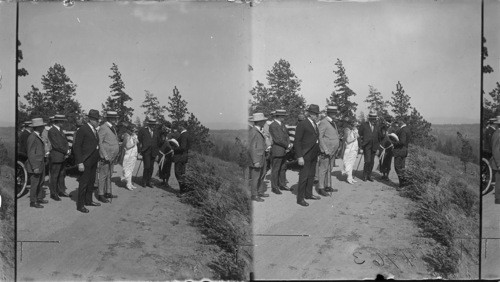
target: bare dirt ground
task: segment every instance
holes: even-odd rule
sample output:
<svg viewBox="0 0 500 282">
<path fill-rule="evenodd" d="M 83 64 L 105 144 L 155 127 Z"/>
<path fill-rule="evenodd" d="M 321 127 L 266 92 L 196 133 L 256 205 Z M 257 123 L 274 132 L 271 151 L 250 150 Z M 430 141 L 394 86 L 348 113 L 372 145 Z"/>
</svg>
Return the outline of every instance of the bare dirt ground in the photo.
<svg viewBox="0 0 500 282">
<path fill-rule="evenodd" d="M 5 166 L 0 166 L 0 193 L 2 200 L 0 211 L 0 281 L 13 281 L 14 279 L 15 268 L 14 237 L 14 200 L 14 171 L 11 167 Z"/>
<path fill-rule="evenodd" d="M 482 238 L 481 268 L 481 278 L 486 279 L 500 279 L 500 205 L 494 203 L 494 195 L 495 191 L 494 190 L 490 193 L 482 198 Z"/>
<path fill-rule="evenodd" d="M 173 189 L 157 188 L 144 188 L 136 184 L 137 189 L 129 191 L 119 184 L 120 166 L 115 166 L 113 193 L 119 196 L 110 203 L 103 204 L 99 207 L 86 207 L 91 211 L 85 215 L 77 211 L 75 202 L 77 183 L 75 178 L 67 178 L 66 183 L 72 199 L 64 198 L 59 203 L 47 197 L 48 202 L 43 209 L 30 208 L 28 194 L 18 200 L 17 235 L 17 277 L 19 281 L 43 280 L 47 281 L 62 280 L 88 280 L 92 281 L 115 280 L 163 280 L 212 278 L 212 271 L 206 266 L 210 260 L 213 247 L 201 244 L 202 237 L 196 229 L 189 224 L 192 208 L 180 202 L 176 195 L 178 187 L 173 171 L 169 183 Z M 59 241 L 59 243 L 26 242 L 21 245 L 20 241 Z M 142 175 L 142 165 L 138 177 Z"/>
<path fill-rule="evenodd" d="M 430 274 L 421 258 L 429 249 L 430 240 L 419 236 L 419 229 L 404 215 L 412 209 L 412 202 L 408 199 L 400 197 L 395 189 L 398 180 L 393 168 L 389 176 L 391 182 L 378 180 L 379 173 L 375 173 L 375 182 L 362 182 L 359 178 L 355 178 L 358 182 L 353 185 L 348 184 L 340 173 L 341 160 L 337 160 L 337 166 L 332 178 L 333 187 L 340 190 L 329 197 L 323 197 L 319 200 L 306 200 L 310 206 L 304 207 L 297 204 L 295 192 L 298 180 L 298 172 L 287 171 L 287 179 L 293 192 L 283 191 L 283 195 L 276 195 L 269 190 L 270 197 L 259 203 L 255 202 L 253 218 L 254 228 L 254 274 L 256 280 L 269 279 L 283 279 L 287 280 L 298 279 L 374 279 L 378 274 L 399 279 L 419 279 L 435 277 Z M 361 161 L 359 155 L 355 167 Z M 354 176 L 361 176 L 359 170 Z M 362 170 L 362 162 L 358 169 Z"/>
</svg>

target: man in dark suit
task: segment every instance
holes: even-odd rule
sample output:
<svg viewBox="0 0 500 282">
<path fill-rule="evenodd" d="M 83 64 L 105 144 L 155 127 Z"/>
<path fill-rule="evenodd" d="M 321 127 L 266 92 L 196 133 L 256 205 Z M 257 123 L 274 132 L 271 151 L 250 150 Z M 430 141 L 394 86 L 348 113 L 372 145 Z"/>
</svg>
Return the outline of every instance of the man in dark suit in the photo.
<svg viewBox="0 0 500 282">
<path fill-rule="evenodd" d="M 496 121 L 496 118 L 492 118 L 488 120 L 487 125 L 484 131 L 483 146 L 483 154 L 482 154 L 486 159 L 490 159 L 492 155 L 492 136 L 496 129 L 493 123 L 494 122 Z"/>
<path fill-rule="evenodd" d="M 61 201 L 60 196 L 68 197 L 70 196 L 66 193 L 65 178 L 65 170 L 64 163 L 70 152 L 69 145 L 65 135 L 62 130 L 61 126 L 66 119 L 64 115 L 55 115 L 53 119 L 53 125 L 48 132 L 48 139 L 51 145 L 50 158 L 50 197 L 56 201 Z"/>
<path fill-rule="evenodd" d="M 75 157 L 75 162 L 78 166 L 78 169 L 82 174 L 79 179 L 79 183 L 77 205 L 77 210 L 83 213 L 87 213 L 90 211 L 84 207 L 86 206 L 99 206 L 100 204 L 92 201 L 92 197 L 96 175 L 97 165 L 99 158 L 99 141 L 96 128 L 98 125 L 100 115 L 97 110 L 93 109 L 89 111 L 88 116 L 89 121 L 81 126 L 76 133 L 75 140 L 74 139 L 73 149 Z"/>
<path fill-rule="evenodd" d="M 312 195 L 312 190 L 318 157 L 319 149 L 319 131 L 317 125 L 320 111 L 319 110 L 319 105 L 311 104 L 307 110 L 308 116 L 306 119 L 298 123 L 296 130 L 294 144 L 295 151 L 298 162 L 301 167 L 299 174 L 299 180 L 297 194 L 297 204 L 304 206 L 308 206 L 308 203 L 304 199 L 318 200 L 321 197 Z"/>
<path fill-rule="evenodd" d="M 188 153 L 191 146 L 191 138 L 185 127 L 182 125 L 178 125 L 178 129 L 179 135 L 177 139 L 179 146 L 174 149 L 174 154 L 173 161 L 175 164 L 174 170 L 177 181 L 178 180 L 180 188 L 180 194 L 187 192 L 184 178 L 186 170 L 186 166 L 188 159 Z"/>
<path fill-rule="evenodd" d="M 31 121 L 27 121 L 23 123 L 21 133 L 20 131 L 19 139 L 19 143 L 18 152 L 25 156 L 27 155 L 27 142 L 28 136 L 32 133 L 31 128 Z"/>
<path fill-rule="evenodd" d="M 160 137 L 158 133 L 155 129 L 157 124 L 156 119 L 148 118 L 146 121 L 147 126 L 141 128 L 138 133 L 139 149 L 139 153 L 142 155 L 144 166 L 142 181 L 143 181 L 142 186 L 147 187 L 153 188 L 151 184 L 151 180 L 153 172 L 154 166 L 154 161 L 157 156 L 159 152 L 159 145 Z"/>
<path fill-rule="evenodd" d="M 402 188 L 408 184 L 405 173 L 405 161 L 408 154 L 408 146 L 410 137 L 410 133 L 409 129 L 402 118 L 401 118 L 396 122 L 399 127 L 396 132 L 399 140 L 394 143 L 393 155 L 394 157 L 394 167 L 399 179 L 399 188 Z"/>
<path fill-rule="evenodd" d="M 30 207 L 43 208 L 42 204 L 48 203 L 48 201 L 43 199 L 44 195 L 42 187 L 44 182 L 45 170 L 45 149 L 43 139 L 41 138 L 41 134 L 44 129 L 45 124 L 42 118 L 34 118 L 32 121 L 33 132 L 28 136 L 27 143 L 27 156 L 26 167 L 27 171 L 31 176 L 30 201 Z"/>
<path fill-rule="evenodd" d="M 284 123 L 284 118 L 286 115 L 286 110 L 276 110 L 274 121 L 269 126 L 269 132 L 272 141 L 271 152 L 271 160 L 272 164 L 271 175 L 271 184 L 272 192 L 278 194 L 282 194 L 280 190 L 290 191 L 290 190 L 286 185 L 286 152 L 290 150 L 292 146 L 289 139 L 288 130 Z"/>
<path fill-rule="evenodd" d="M 361 149 L 363 150 L 364 158 L 363 181 L 373 181 L 371 174 L 373 169 L 374 163 L 374 159 L 377 151 L 379 147 L 380 141 L 382 137 L 380 129 L 376 122 L 377 118 L 377 113 L 371 109 L 368 116 L 368 121 L 361 124 L 359 128 L 360 144 Z"/>
</svg>

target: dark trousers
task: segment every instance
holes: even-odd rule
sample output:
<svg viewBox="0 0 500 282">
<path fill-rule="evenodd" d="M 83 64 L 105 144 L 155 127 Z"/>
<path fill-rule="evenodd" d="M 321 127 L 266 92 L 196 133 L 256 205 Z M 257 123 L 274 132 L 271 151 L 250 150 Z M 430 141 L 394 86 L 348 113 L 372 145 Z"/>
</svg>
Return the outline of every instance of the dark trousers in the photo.
<svg viewBox="0 0 500 282">
<path fill-rule="evenodd" d="M 44 168 L 40 174 L 36 174 L 32 173 L 30 176 L 31 181 L 30 196 L 30 202 L 35 202 L 44 198 L 43 186 L 45 175 L 45 170 Z"/>
<path fill-rule="evenodd" d="M 92 196 L 94 189 L 94 185 L 96 178 L 97 162 L 92 164 L 90 163 L 84 164 L 84 170 L 79 179 L 78 195 L 77 202 L 77 209 L 83 208 L 85 203 L 92 203 Z"/>
<path fill-rule="evenodd" d="M 395 170 L 398 176 L 399 182 L 399 186 L 401 187 L 406 185 L 407 184 L 405 172 L 405 163 L 406 157 L 394 157 L 394 164 Z"/>
<path fill-rule="evenodd" d="M 297 202 L 300 202 L 304 200 L 304 198 L 308 198 L 312 196 L 313 184 L 316 171 L 316 163 L 317 165 L 319 147 L 316 143 L 313 148 L 304 156 L 304 164 L 300 170 L 299 175 L 299 180 L 297 192 Z"/>
<path fill-rule="evenodd" d="M 273 157 L 272 160 L 271 181 L 271 188 L 274 189 L 278 189 L 281 187 L 285 187 L 286 185 L 286 160 L 284 156 L 282 157 Z"/>
<path fill-rule="evenodd" d="M 366 177 L 371 177 L 371 174 L 373 170 L 374 164 L 374 160 L 376 153 L 376 149 L 374 152 L 371 147 L 367 147 L 369 148 L 363 149 L 364 159 L 364 163 L 363 176 Z"/>
<path fill-rule="evenodd" d="M 495 200 L 500 200 L 500 181 L 496 181 L 495 184 Z M 497 170 L 495 174 L 494 174 L 496 179 L 500 179 L 500 170 Z"/>
<path fill-rule="evenodd" d="M 185 178 L 186 166 L 187 162 L 176 162 L 175 165 L 174 170 L 175 176 L 179 184 L 180 190 L 180 192 L 185 192 L 186 188 L 185 181 L 184 176 Z"/>
<path fill-rule="evenodd" d="M 144 169 L 143 172 L 143 176 L 142 181 L 143 179 L 144 184 L 150 182 L 152 177 L 154 166 L 154 158 L 152 154 L 151 149 L 148 149 L 142 154 L 143 158 Z"/>
<path fill-rule="evenodd" d="M 260 194 L 265 192 L 265 188 L 263 184 L 266 169 L 263 167 L 258 168 L 254 167 L 249 167 L 249 178 L 251 191 L 251 195 L 253 196 L 257 196 Z"/>
<path fill-rule="evenodd" d="M 50 168 L 50 184 L 49 186 L 51 195 L 58 195 L 58 194 L 66 191 L 65 181 L 66 173 L 65 175 L 64 163 L 51 163 Z"/>
</svg>

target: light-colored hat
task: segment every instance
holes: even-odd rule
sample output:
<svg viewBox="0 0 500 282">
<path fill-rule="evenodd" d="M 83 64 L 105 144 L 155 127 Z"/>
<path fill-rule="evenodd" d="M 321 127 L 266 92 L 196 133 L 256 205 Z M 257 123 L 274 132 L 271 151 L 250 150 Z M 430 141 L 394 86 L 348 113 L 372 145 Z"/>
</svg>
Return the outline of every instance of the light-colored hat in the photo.
<svg viewBox="0 0 500 282">
<path fill-rule="evenodd" d="M 66 115 L 57 115 L 57 114 L 51 118 L 53 119 L 51 120 L 56 121 L 67 121 L 66 117 L 64 116 Z"/>
<path fill-rule="evenodd" d="M 493 122 L 495 124 L 500 124 L 500 116 L 497 116 Z"/>
<path fill-rule="evenodd" d="M 255 122 L 267 120 L 267 119 L 264 115 L 263 113 L 254 113 L 253 116 L 253 122 Z"/>
<path fill-rule="evenodd" d="M 158 124 L 156 119 L 154 118 L 147 118 L 146 123 L 149 124 Z"/>
<path fill-rule="evenodd" d="M 490 124 L 494 123 L 497 119 L 498 118 L 490 118 L 488 121 L 489 125 Z"/>
<path fill-rule="evenodd" d="M 105 116 L 107 118 L 116 118 L 118 117 L 118 113 L 115 111 L 106 111 Z"/>
<path fill-rule="evenodd" d="M 249 116 L 248 120 L 249 122 L 253 122 L 253 116 Z"/>
<path fill-rule="evenodd" d="M 286 110 L 280 109 L 279 109 L 275 111 L 274 115 L 277 116 L 287 116 L 287 114 Z"/>
<path fill-rule="evenodd" d="M 329 106 L 331 105 L 327 106 L 326 111 L 328 113 L 337 113 L 338 111 L 338 107 L 336 106 Z"/>
<path fill-rule="evenodd" d="M 370 110 L 368 117 L 370 119 L 376 119 L 378 116 L 376 111 L 372 110 Z"/>
<path fill-rule="evenodd" d="M 276 115 L 276 111 L 275 110 L 270 112 L 270 116 L 275 116 Z"/>
<path fill-rule="evenodd" d="M 394 141 L 399 142 L 399 140 L 398 136 L 394 133 L 391 133 L 388 135 L 390 139 Z"/>
<path fill-rule="evenodd" d="M 23 124 L 23 125 L 28 127 L 31 126 L 32 122 L 33 121 L 25 121 Z"/>
<path fill-rule="evenodd" d="M 36 127 L 45 126 L 46 124 L 43 120 L 42 118 L 33 118 L 31 123 L 33 124 L 31 126 L 35 128 Z"/>
</svg>

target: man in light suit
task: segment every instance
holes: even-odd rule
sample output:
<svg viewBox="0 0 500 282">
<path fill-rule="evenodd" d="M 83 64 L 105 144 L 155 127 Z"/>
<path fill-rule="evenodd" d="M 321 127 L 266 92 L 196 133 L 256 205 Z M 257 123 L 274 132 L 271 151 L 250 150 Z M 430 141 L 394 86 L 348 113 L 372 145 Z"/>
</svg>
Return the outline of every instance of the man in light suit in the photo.
<svg viewBox="0 0 500 282">
<path fill-rule="evenodd" d="M 50 164 L 50 197 L 56 201 L 61 201 L 60 196 L 68 197 L 70 196 L 66 193 L 65 178 L 65 172 L 64 161 L 68 158 L 70 151 L 68 142 L 65 135 L 62 130 L 61 126 L 66 119 L 64 115 L 55 115 L 53 119 L 53 125 L 48 132 L 48 138 L 51 145 L 50 158 L 49 156 Z"/>
<path fill-rule="evenodd" d="M 77 210 L 83 213 L 87 213 L 90 211 L 84 207 L 86 206 L 99 206 L 100 204 L 92 201 L 92 196 L 94 188 L 94 184 L 96 176 L 97 164 L 99 160 L 99 139 L 96 128 L 100 119 L 99 110 L 91 109 L 88 114 L 88 122 L 84 124 L 77 130 L 73 145 L 73 149 L 75 158 L 75 162 L 78 166 L 78 170 L 82 173 L 79 178 L 79 182 L 77 204 Z"/>
<path fill-rule="evenodd" d="M 393 143 L 394 145 L 393 153 L 394 161 L 394 167 L 399 179 L 399 188 L 403 188 L 408 184 L 407 179 L 405 173 L 405 161 L 408 154 L 408 146 L 410 138 L 410 132 L 403 119 L 399 118 L 396 123 L 399 128 L 396 132 L 399 140 Z"/>
<path fill-rule="evenodd" d="M 337 112 L 337 106 L 327 106 L 326 112 L 327 116 L 320 121 L 318 126 L 319 132 L 319 139 L 320 153 L 318 163 L 319 161 L 319 173 L 318 194 L 325 196 L 329 195 L 325 192 L 336 192 L 339 190 L 331 188 L 331 168 L 332 162 L 335 158 L 335 156 L 340 144 L 338 131 L 333 119 Z"/>
<path fill-rule="evenodd" d="M 118 119 L 118 115 L 116 111 L 107 111 L 105 115 L 106 121 L 100 126 L 98 131 L 99 141 L 99 152 L 100 156 L 99 175 L 98 194 L 96 198 L 101 201 L 105 198 L 117 198 L 117 196 L 112 194 L 111 179 L 113 168 L 118 156 L 119 150 L 119 144 L 117 135 L 116 126 Z"/>
<path fill-rule="evenodd" d="M 173 161 L 175 164 L 174 171 L 176 178 L 179 183 L 180 190 L 180 194 L 187 192 L 187 188 L 185 182 L 186 165 L 188 161 L 188 156 L 189 150 L 191 146 L 191 138 L 185 127 L 181 124 L 176 127 L 179 134 L 176 139 L 179 145 L 179 146 L 174 148 L 174 152 Z"/>
<path fill-rule="evenodd" d="M 156 119 L 152 118 L 148 118 L 146 121 L 146 126 L 141 128 L 138 133 L 138 139 L 139 143 L 138 152 L 142 155 L 144 167 L 142 181 L 143 181 L 142 186 L 147 187 L 153 188 L 151 184 L 151 180 L 153 172 L 154 166 L 154 161 L 159 153 L 159 149 L 160 137 L 158 133 L 155 129 L 157 123 Z"/>
<path fill-rule="evenodd" d="M 363 151 L 364 157 L 363 181 L 374 181 L 371 177 L 372 172 L 374 164 L 374 159 L 377 151 L 379 147 L 380 141 L 383 137 L 381 133 L 380 129 L 376 122 L 377 120 L 377 113 L 371 109 L 368 116 L 368 121 L 361 124 L 358 130 L 360 138 L 360 146 Z"/>
<path fill-rule="evenodd" d="M 302 167 L 299 173 L 299 180 L 297 194 L 297 204 L 304 206 L 310 205 L 304 199 L 318 200 L 321 198 L 312 194 L 312 189 L 316 170 L 316 166 L 318 158 L 319 148 L 319 131 L 317 125 L 318 117 L 320 112 L 319 105 L 311 104 L 307 110 L 308 114 L 306 119 L 298 123 L 296 130 L 294 144 L 295 151 L 298 163 Z"/>
<path fill-rule="evenodd" d="M 31 176 L 30 201 L 30 207 L 43 208 L 42 204 L 48 203 L 48 201 L 43 199 L 44 195 L 42 188 L 44 182 L 45 172 L 45 145 L 41 135 L 44 129 L 45 124 L 42 118 L 34 118 L 32 121 L 33 132 L 28 136 L 27 143 L 27 156 L 26 167 L 27 171 Z"/>
<path fill-rule="evenodd" d="M 265 172 L 265 166 L 266 162 L 265 153 L 266 147 L 265 138 L 262 131 L 262 127 L 267 119 L 263 113 L 254 113 L 252 120 L 254 123 L 253 127 L 249 129 L 248 141 L 249 141 L 248 149 L 249 159 L 251 160 L 251 164 L 249 164 L 250 177 L 251 197 L 253 201 L 261 202 L 265 200 L 261 197 L 268 197 L 269 195 L 264 193 L 263 176 Z"/>
<path fill-rule="evenodd" d="M 285 110 L 276 110 L 274 120 L 269 127 L 269 132 L 272 140 L 271 155 L 272 168 L 271 171 L 271 184 L 272 192 L 278 194 L 282 194 L 280 190 L 290 191 L 290 190 L 286 185 L 286 153 L 291 149 L 292 145 L 290 142 L 288 131 L 284 123 L 284 118 L 287 114 Z"/>
</svg>

